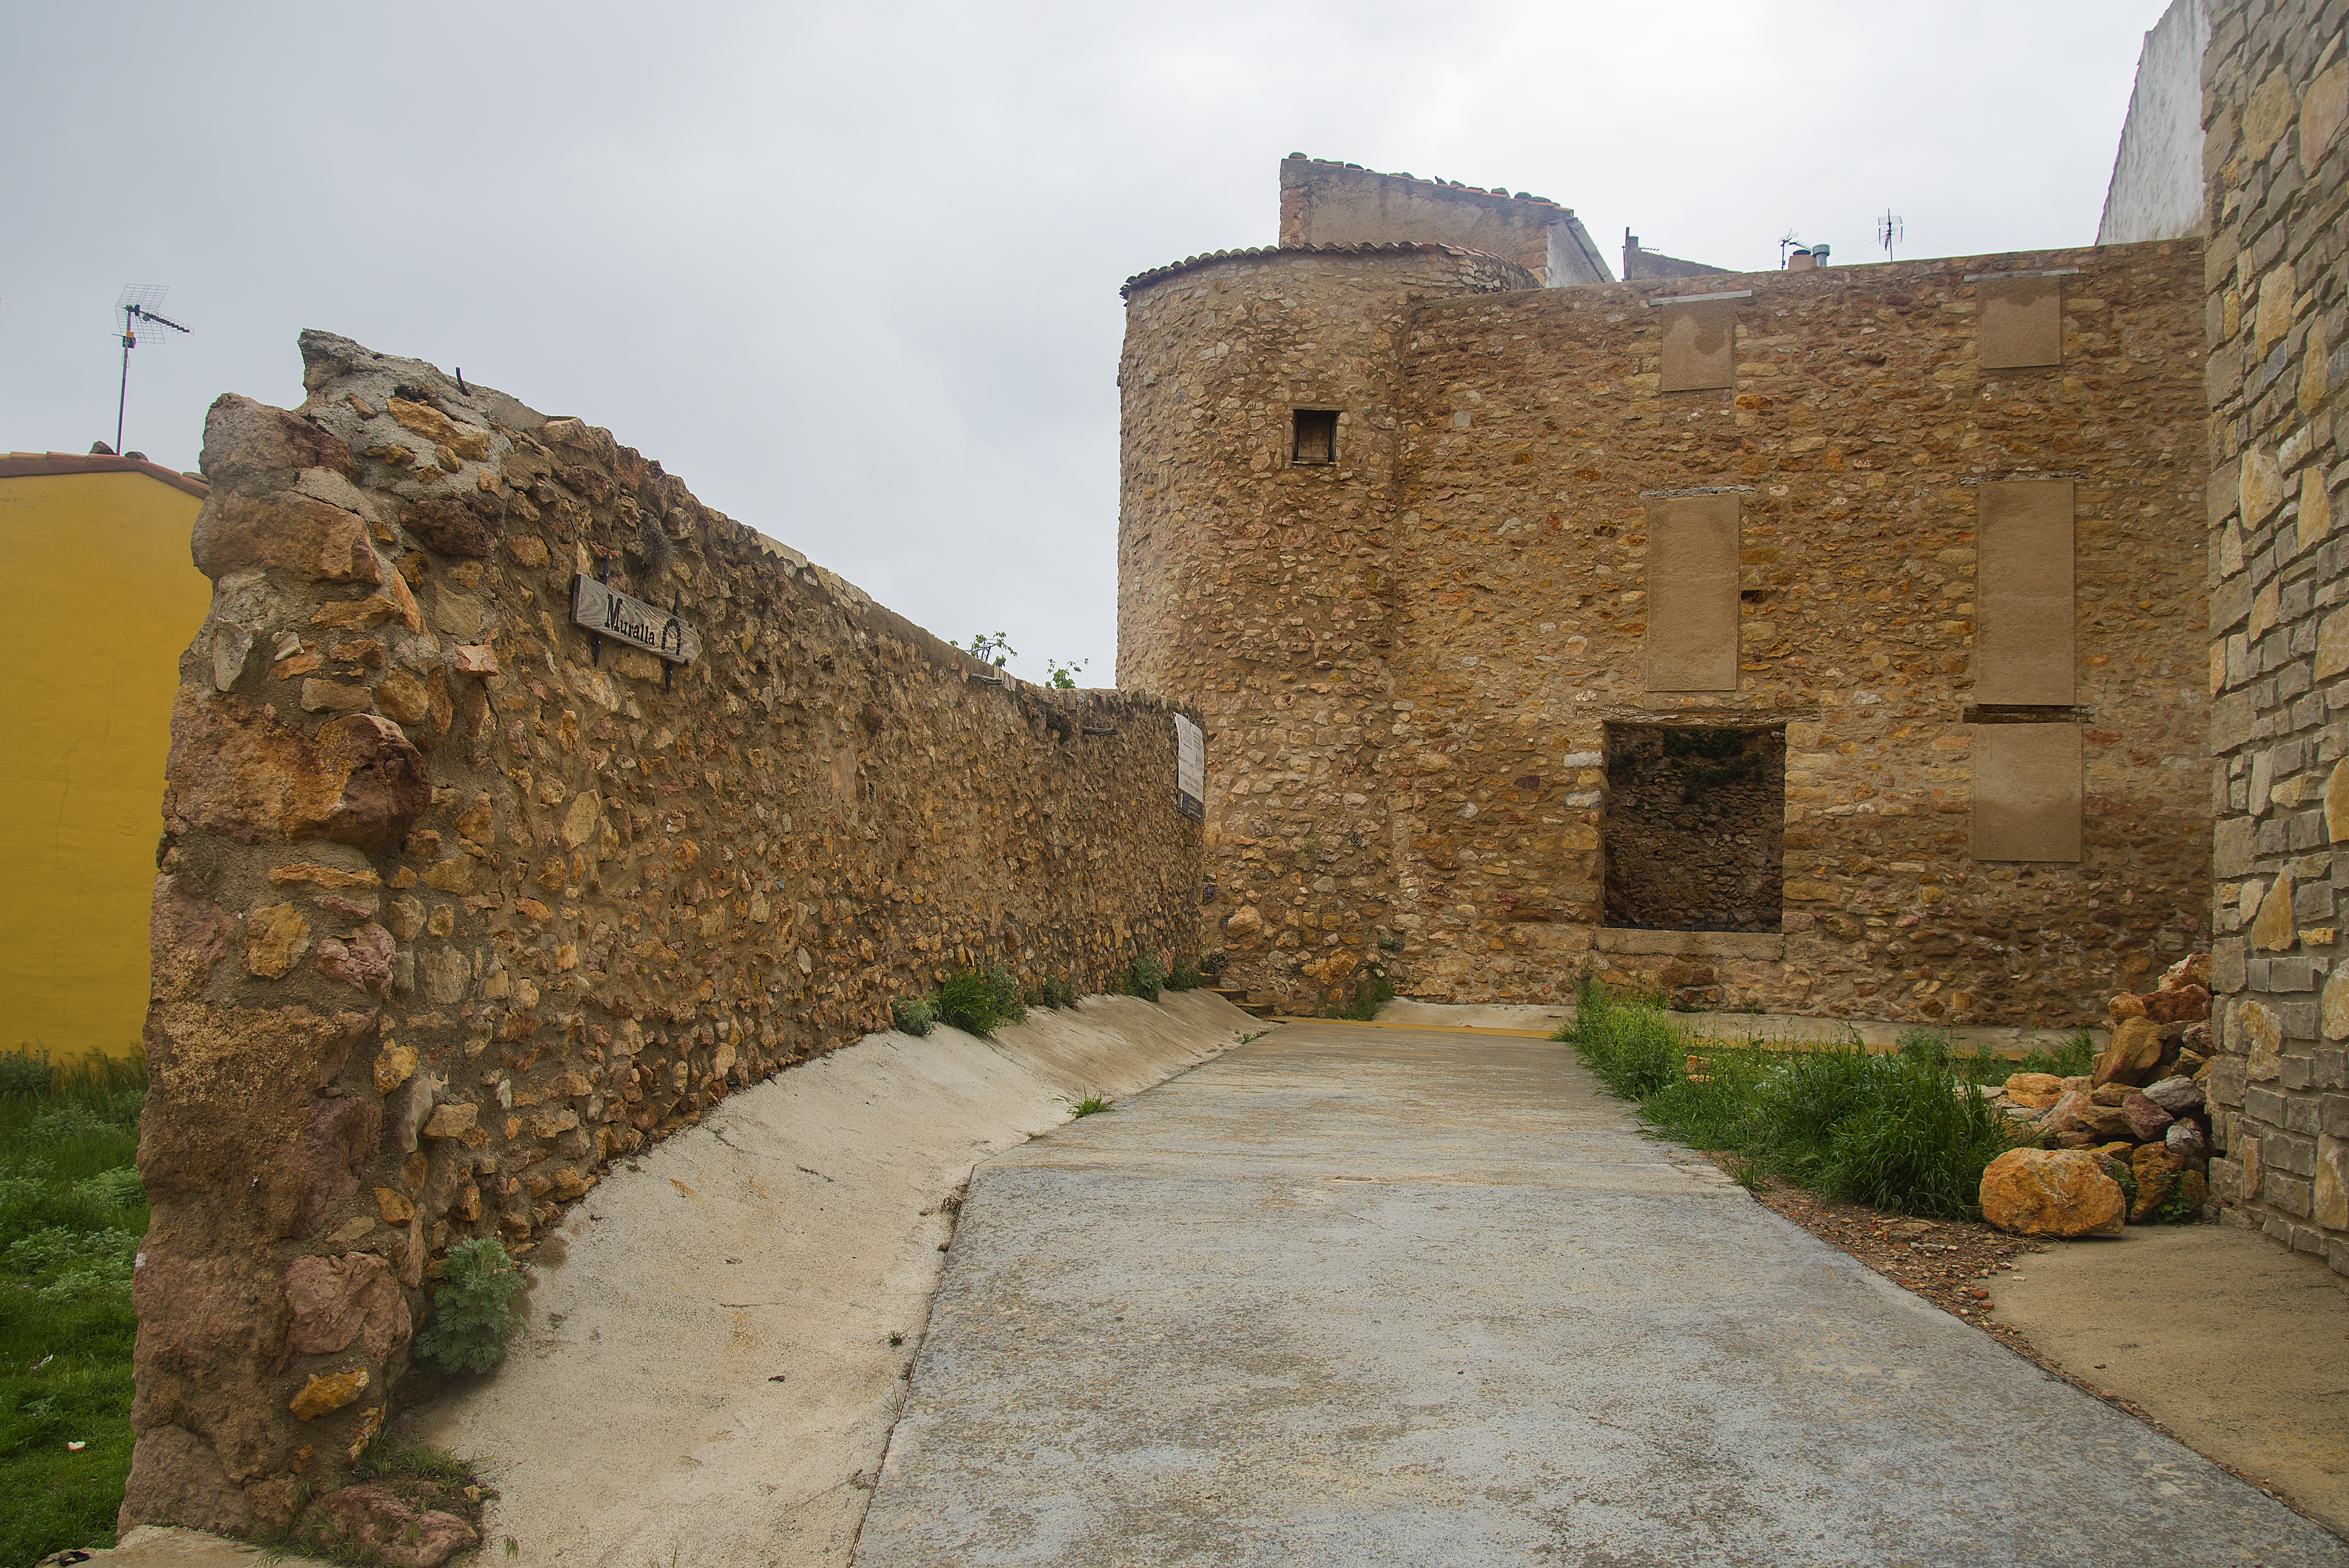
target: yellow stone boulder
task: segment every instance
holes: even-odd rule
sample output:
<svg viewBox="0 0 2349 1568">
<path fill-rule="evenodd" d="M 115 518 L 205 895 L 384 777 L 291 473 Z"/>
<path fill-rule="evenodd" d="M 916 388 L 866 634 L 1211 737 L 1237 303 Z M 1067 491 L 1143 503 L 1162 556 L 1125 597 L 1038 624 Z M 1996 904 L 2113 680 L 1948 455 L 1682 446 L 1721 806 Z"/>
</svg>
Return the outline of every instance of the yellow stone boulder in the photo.
<svg viewBox="0 0 2349 1568">
<path fill-rule="evenodd" d="M 1999 1155 L 1985 1168 L 1979 1196 L 1985 1221 L 2014 1234 L 2067 1237 L 2121 1234 L 2126 1220 L 2127 1204 L 2121 1185 L 2106 1173 L 2096 1154 L 2086 1150 L 2016 1148 Z"/>
</svg>

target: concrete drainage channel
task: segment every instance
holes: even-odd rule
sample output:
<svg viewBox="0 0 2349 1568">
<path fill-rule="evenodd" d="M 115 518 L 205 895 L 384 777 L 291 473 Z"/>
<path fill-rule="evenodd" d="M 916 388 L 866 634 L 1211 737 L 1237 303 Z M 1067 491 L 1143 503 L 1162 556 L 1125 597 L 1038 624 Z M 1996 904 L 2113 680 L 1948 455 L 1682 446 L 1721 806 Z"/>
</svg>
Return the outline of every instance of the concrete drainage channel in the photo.
<svg viewBox="0 0 2349 1568">
<path fill-rule="evenodd" d="M 846 1564 L 897 1414 L 953 1231 L 955 1201 L 975 1164 L 1070 1119 L 1071 1103 L 1093 1093 L 1119 1100 L 1210 1058 L 1266 1025 L 1208 992 L 1167 992 L 1158 1005 L 1126 997 L 1087 997 L 1072 1011 L 1039 1012 L 988 1042 L 942 1028 L 922 1040 L 880 1033 L 726 1099 L 700 1125 L 614 1168 L 565 1224 L 560 1246 L 542 1247 L 529 1331 L 494 1378 L 426 1406 L 406 1419 L 422 1440 L 484 1459 L 501 1496 L 485 1520 L 483 1561 L 582 1568 Z"/>
</svg>

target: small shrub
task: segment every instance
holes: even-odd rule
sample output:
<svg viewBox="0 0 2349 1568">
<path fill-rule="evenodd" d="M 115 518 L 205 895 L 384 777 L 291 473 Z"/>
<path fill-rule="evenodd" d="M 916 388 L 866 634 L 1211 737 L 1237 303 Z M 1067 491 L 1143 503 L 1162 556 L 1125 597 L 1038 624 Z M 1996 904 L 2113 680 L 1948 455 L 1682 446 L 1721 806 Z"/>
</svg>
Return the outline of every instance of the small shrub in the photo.
<svg viewBox="0 0 2349 1568">
<path fill-rule="evenodd" d="M 1022 1000 L 1022 990 L 1016 975 L 1006 966 L 999 963 L 990 967 L 986 972 L 988 990 L 999 1024 L 1018 1023 L 1024 1020 L 1027 1009 Z"/>
<path fill-rule="evenodd" d="M 1190 967 L 1186 961 L 1178 959 L 1167 975 L 1164 983 L 1164 990 L 1182 992 L 1203 988 L 1207 982 L 1207 977 L 1200 971 Z"/>
<path fill-rule="evenodd" d="M 1152 1002 L 1157 1002 L 1166 980 L 1165 968 L 1154 955 L 1140 954 L 1130 960 L 1126 980 L 1126 990 L 1128 993 Z"/>
<path fill-rule="evenodd" d="M 1048 978 L 1038 981 L 1028 991 L 1025 999 L 1028 1006 L 1052 1009 L 1064 1009 L 1075 1006 L 1076 993 L 1073 985 L 1064 979 Z"/>
<path fill-rule="evenodd" d="M 420 1361 L 450 1372 L 477 1373 L 490 1371 L 504 1358 L 509 1342 L 523 1327 L 523 1318 L 512 1303 L 524 1283 L 501 1241 L 491 1238 L 473 1238 L 451 1245 L 442 1265 L 440 1287 L 433 1299 L 433 1317 L 415 1337 L 416 1353 Z"/>
<path fill-rule="evenodd" d="M 1343 1005 L 1332 1003 L 1326 1012 L 1329 1017 L 1359 1022 L 1374 1021 L 1379 1007 L 1397 994 L 1382 968 L 1374 963 L 1365 966 L 1355 984 L 1355 993 L 1351 1002 Z"/>
<path fill-rule="evenodd" d="M 894 999 L 892 1004 L 892 1024 L 897 1031 L 916 1037 L 926 1036 L 935 1027 L 937 1015 L 932 1005 L 926 1000 L 902 998 Z"/>
</svg>

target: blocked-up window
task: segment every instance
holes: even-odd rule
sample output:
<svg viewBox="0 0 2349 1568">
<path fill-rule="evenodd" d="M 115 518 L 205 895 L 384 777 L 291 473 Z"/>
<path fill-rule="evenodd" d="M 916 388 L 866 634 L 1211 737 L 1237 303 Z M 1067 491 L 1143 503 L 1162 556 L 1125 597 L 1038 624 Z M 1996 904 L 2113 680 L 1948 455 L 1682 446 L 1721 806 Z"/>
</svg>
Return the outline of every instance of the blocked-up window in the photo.
<svg viewBox="0 0 2349 1568">
<path fill-rule="evenodd" d="M 1975 275 L 1966 279 L 1977 285 L 1979 365 L 1983 369 L 2026 369 L 2061 365 L 2063 354 L 2061 273 L 2037 273 L 2020 275 Z"/>
<path fill-rule="evenodd" d="M 1703 728 L 1609 723 L 1607 729 L 1607 793 L 1601 829 L 1607 926 L 1671 930 L 1776 931 L 1782 929 L 1785 800 L 1785 728 Z"/>
<path fill-rule="evenodd" d="M 1302 464 L 1318 463 L 1324 464 L 1336 462 L 1338 411 L 1330 410 L 1298 409 L 1293 411 L 1292 462 Z"/>
<path fill-rule="evenodd" d="M 1973 788 L 1971 853 L 1974 859 L 2070 863 L 2083 858 L 2083 728 L 2075 723 L 2000 722 L 1977 724 L 1973 729 Z"/>
<path fill-rule="evenodd" d="M 2075 701 L 2075 486 L 2070 479 L 1983 483 L 1977 487 L 1977 630 L 1973 673 L 1975 701 L 1982 705 L 2065 706 Z"/>
<path fill-rule="evenodd" d="M 1736 317 L 1740 300 L 1750 296 L 1750 290 L 1735 294 L 1709 296 L 1686 296 L 1650 302 L 1662 315 L 1659 391 L 1666 392 L 1731 388 L 1734 384 Z"/>
<path fill-rule="evenodd" d="M 1740 497 L 1733 493 L 1657 494 L 1647 499 L 1645 685 L 1651 691 L 1734 691 L 1738 686 Z"/>
</svg>

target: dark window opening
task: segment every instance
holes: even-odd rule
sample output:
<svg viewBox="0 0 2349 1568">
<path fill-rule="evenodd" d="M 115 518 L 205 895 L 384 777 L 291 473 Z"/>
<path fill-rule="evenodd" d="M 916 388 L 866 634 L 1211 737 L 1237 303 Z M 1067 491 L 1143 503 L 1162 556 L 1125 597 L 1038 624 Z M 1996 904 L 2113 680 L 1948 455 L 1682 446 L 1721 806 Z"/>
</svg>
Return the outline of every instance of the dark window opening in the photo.
<svg viewBox="0 0 2349 1568">
<path fill-rule="evenodd" d="M 1614 927 L 1679 930 L 1768 932 L 1781 930 L 1785 820 L 1785 733 L 1783 728 L 1699 728 L 1610 724 L 1607 726 L 1607 794 L 1602 827 L 1605 924 Z"/>
<path fill-rule="evenodd" d="M 1299 409 L 1293 411 L 1293 431 L 1292 462 L 1299 463 L 1335 463 L 1338 412 L 1334 410 Z"/>
</svg>

